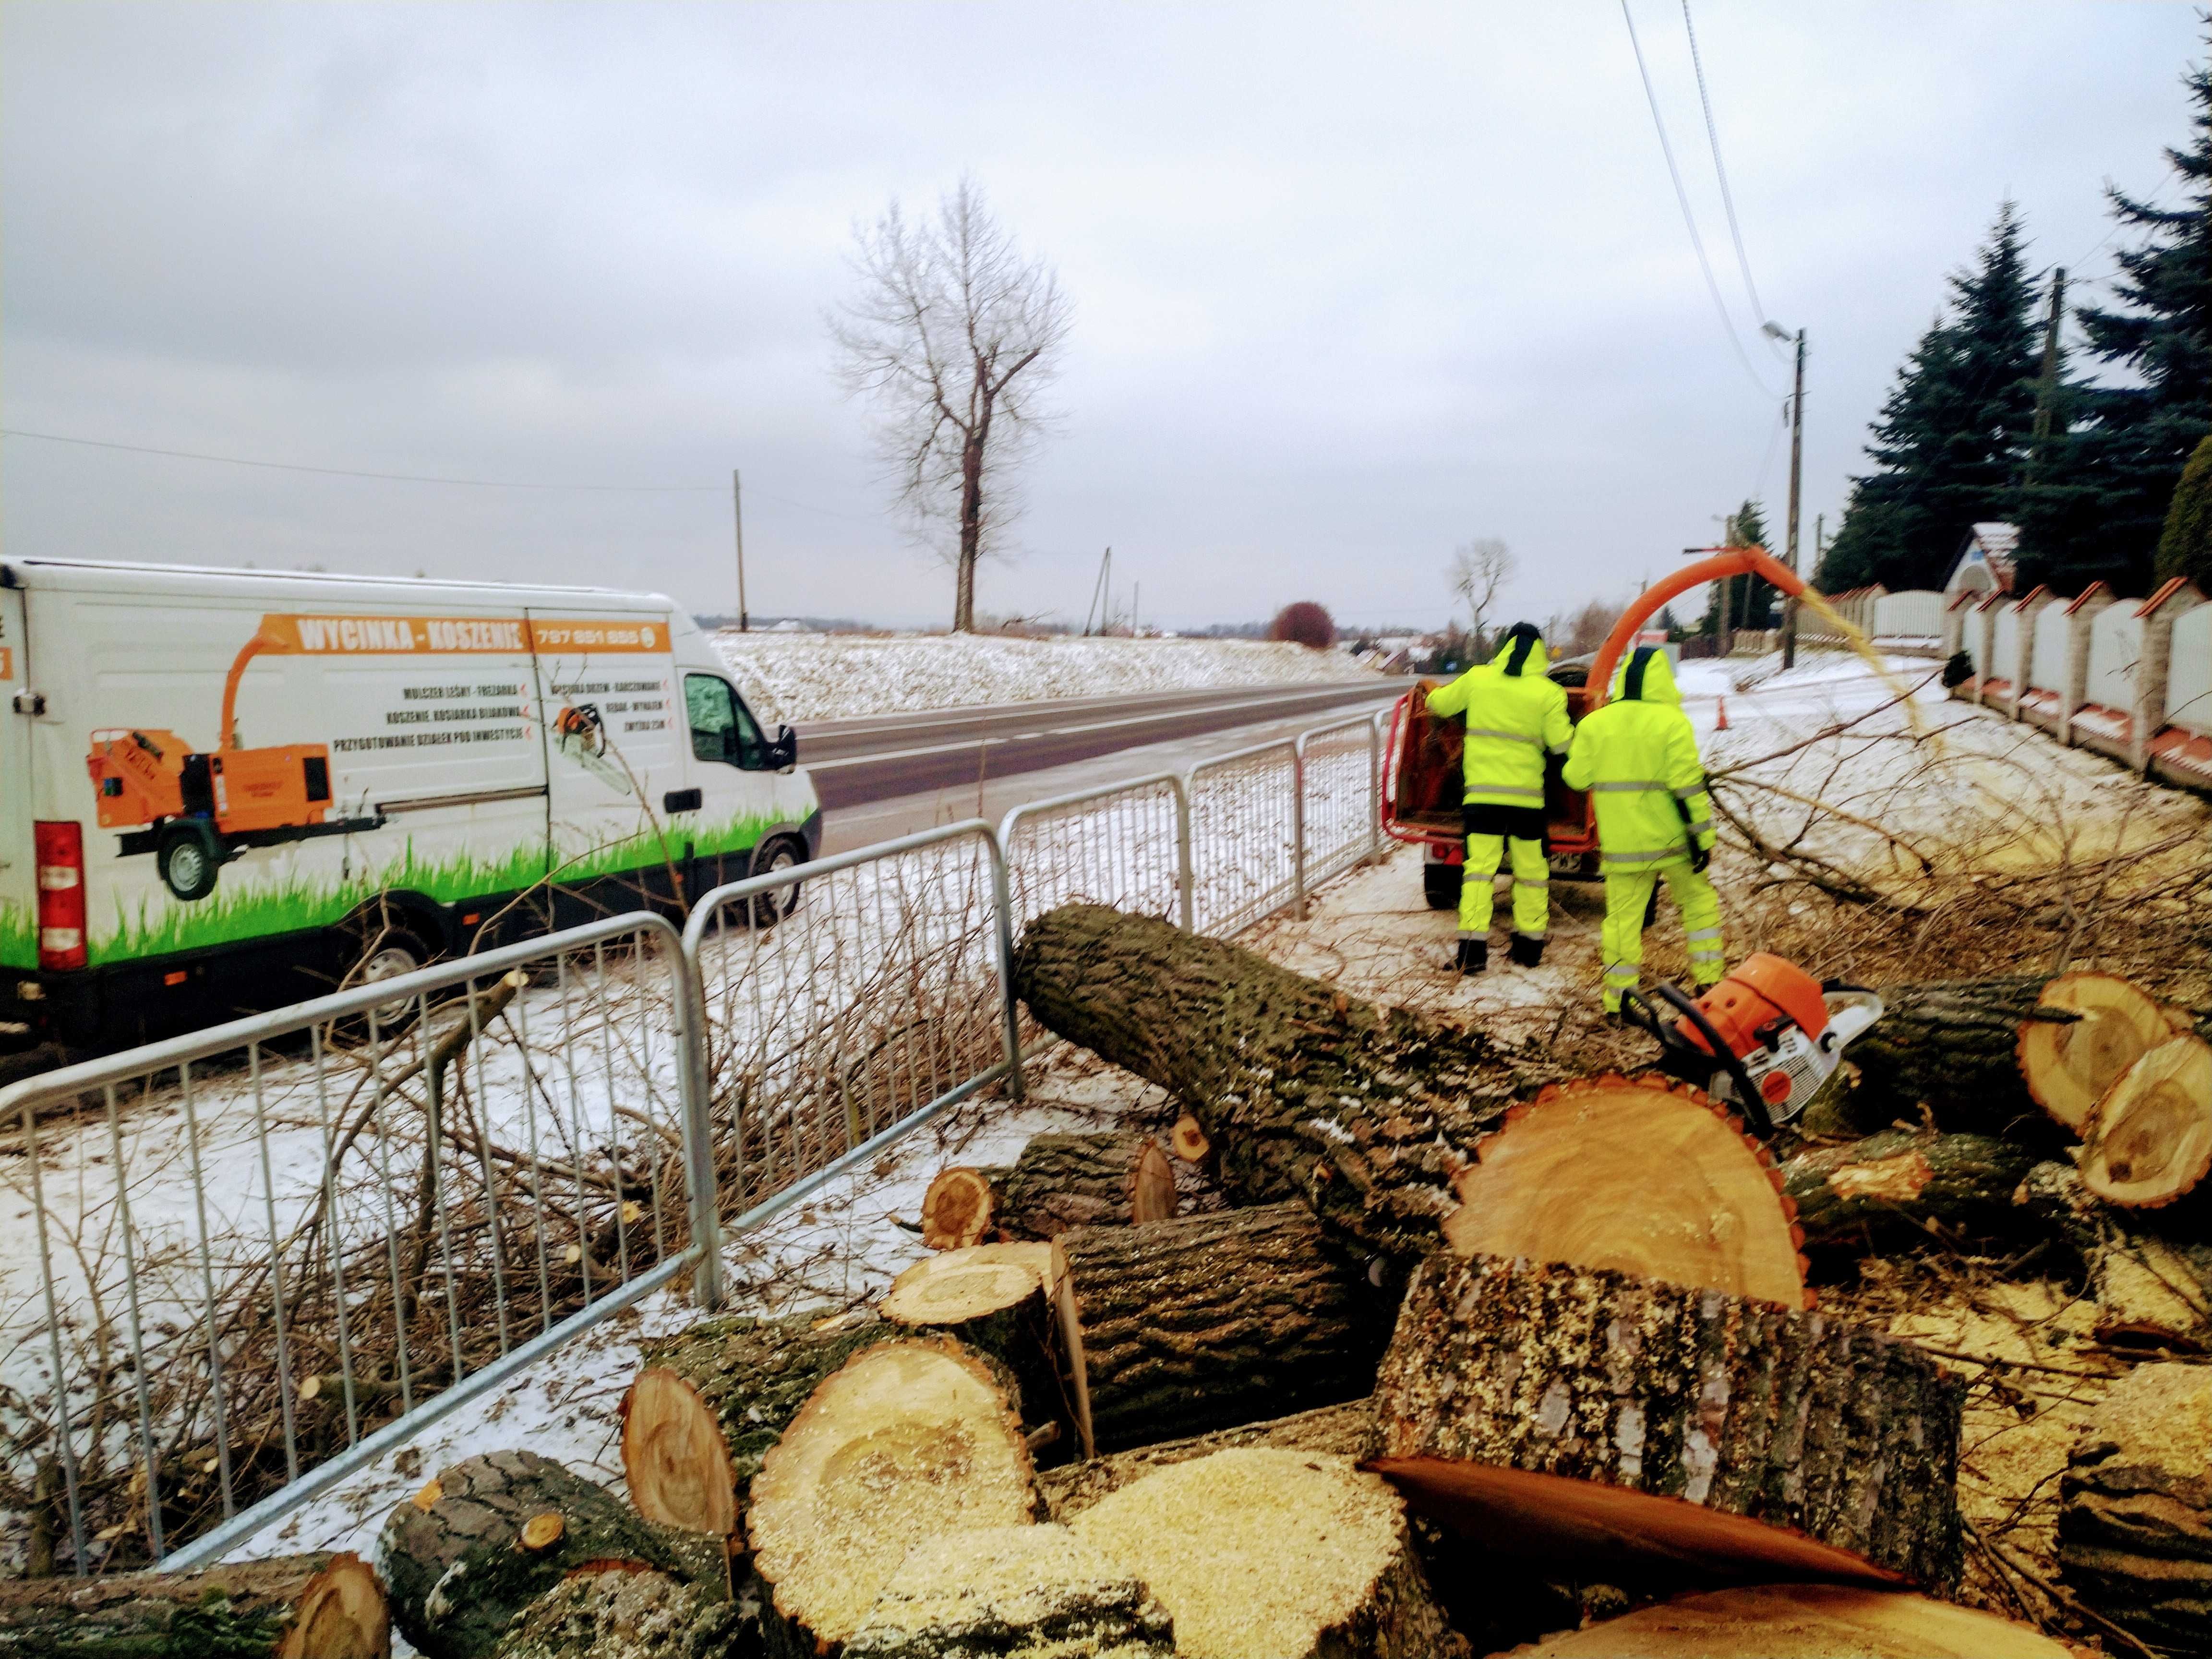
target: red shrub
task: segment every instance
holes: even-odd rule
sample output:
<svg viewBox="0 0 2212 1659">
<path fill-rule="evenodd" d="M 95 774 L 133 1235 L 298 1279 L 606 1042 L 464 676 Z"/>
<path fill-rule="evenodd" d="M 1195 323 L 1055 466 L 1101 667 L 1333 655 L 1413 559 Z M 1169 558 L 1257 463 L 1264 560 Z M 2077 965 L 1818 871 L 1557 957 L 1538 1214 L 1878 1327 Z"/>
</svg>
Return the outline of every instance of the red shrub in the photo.
<svg viewBox="0 0 2212 1659">
<path fill-rule="evenodd" d="M 1329 649 L 1336 641 L 1336 630 L 1331 616 L 1322 605 L 1310 601 L 1297 601 L 1284 607 L 1273 620 L 1268 636 L 1271 641 L 1296 642 L 1316 649 Z"/>
</svg>

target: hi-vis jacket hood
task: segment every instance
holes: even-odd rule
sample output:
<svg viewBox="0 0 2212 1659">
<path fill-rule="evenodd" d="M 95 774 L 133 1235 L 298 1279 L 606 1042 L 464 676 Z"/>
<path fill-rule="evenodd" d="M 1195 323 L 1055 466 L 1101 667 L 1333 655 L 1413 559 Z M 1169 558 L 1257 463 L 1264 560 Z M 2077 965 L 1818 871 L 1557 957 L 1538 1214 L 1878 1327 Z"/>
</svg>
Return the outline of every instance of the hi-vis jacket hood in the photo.
<svg viewBox="0 0 2212 1659">
<path fill-rule="evenodd" d="M 1544 771 L 1547 755 L 1565 755 L 1572 734 L 1565 690 L 1547 678 L 1548 654 L 1536 630 L 1524 624 L 1510 631 L 1492 659 L 1428 695 L 1427 706 L 1431 714 L 1465 716 L 1464 799 L 1468 804 L 1541 808 L 1544 799 Z"/>
<path fill-rule="evenodd" d="M 1569 787 L 1589 790 L 1595 803 L 1602 866 L 1608 871 L 1643 868 L 1688 856 L 1692 845 L 1710 849 L 1716 839 L 1710 800 L 1694 734 L 1663 647 L 1638 647 L 1614 676 L 1612 700 L 1584 718 L 1577 727 L 1564 775 Z"/>
</svg>

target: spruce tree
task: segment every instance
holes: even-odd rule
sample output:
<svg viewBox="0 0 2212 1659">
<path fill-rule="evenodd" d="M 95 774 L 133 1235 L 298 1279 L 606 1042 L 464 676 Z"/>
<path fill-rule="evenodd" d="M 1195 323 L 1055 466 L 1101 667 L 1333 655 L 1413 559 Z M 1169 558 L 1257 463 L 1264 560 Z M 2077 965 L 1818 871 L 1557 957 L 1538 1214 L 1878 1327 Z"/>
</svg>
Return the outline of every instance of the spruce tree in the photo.
<svg viewBox="0 0 2212 1659">
<path fill-rule="evenodd" d="M 2006 202 L 1972 269 L 1951 275 L 1948 314 L 1940 315 L 1907 357 L 1867 447 L 1876 470 L 1855 478 L 1846 515 L 1816 574 L 1817 586 L 1830 593 L 1881 583 L 1893 590 L 1941 587 L 1975 522 L 2008 517 L 2032 432 L 2040 356 L 2037 287 L 2026 271 L 2024 233 L 2015 206 Z"/>
<path fill-rule="evenodd" d="M 2129 385 L 2083 387 L 2074 398 L 2069 432 L 2052 445 L 2048 465 L 2039 463 L 2021 503 L 2021 576 L 2070 594 L 2101 577 L 2125 594 L 2146 591 L 2170 503 L 2189 458 L 2212 427 L 2212 63 L 2193 68 L 2185 77 L 2194 106 L 2190 147 L 2166 151 L 2182 187 L 2176 206 L 2160 210 L 2115 189 L 2108 192 L 2116 220 L 2144 235 L 2141 244 L 2118 255 L 2117 307 L 2083 307 L 2075 313 L 2095 358 L 2131 372 Z"/>
<path fill-rule="evenodd" d="M 2171 503 L 2157 551 L 2154 576 L 2159 581 L 2178 576 L 2187 578 L 2201 590 L 2212 593 L 2212 435 L 2200 441 L 2184 470 Z"/>
<path fill-rule="evenodd" d="M 1724 617 L 1734 629 L 1765 629 L 1775 627 L 1776 590 L 1764 580 L 1753 576 L 1729 577 L 1711 585 L 1708 605 L 1702 627 L 1706 633 L 1717 635 Z M 1730 545 L 1762 547 L 1778 556 L 1778 552 L 1769 545 L 1761 504 L 1747 499 L 1729 518 L 1727 539 Z"/>
</svg>

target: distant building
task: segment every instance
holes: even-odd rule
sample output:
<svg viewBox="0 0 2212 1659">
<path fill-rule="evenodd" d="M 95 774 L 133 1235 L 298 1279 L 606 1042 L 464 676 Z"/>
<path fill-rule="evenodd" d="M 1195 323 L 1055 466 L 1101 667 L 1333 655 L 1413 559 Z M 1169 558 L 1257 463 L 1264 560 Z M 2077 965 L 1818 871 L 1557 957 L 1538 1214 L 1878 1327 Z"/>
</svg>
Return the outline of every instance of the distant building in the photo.
<svg viewBox="0 0 2212 1659">
<path fill-rule="evenodd" d="M 1947 595 L 1960 592 L 2013 592 L 2019 531 L 2015 525 L 2001 522 L 1975 523 L 1942 590 Z"/>
</svg>

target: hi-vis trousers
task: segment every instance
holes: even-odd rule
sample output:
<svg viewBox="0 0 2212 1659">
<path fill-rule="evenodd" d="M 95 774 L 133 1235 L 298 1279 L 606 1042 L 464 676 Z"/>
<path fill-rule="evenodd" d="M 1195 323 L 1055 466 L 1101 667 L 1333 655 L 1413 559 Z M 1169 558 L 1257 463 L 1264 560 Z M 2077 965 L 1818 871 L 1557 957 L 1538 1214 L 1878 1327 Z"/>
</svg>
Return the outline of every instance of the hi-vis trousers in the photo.
<svg viewBox="0 0 2212 1659">
<path fill-rule="evenodd" d="M 1604 1010 L 1618 1012 L 1624 990 L 1635 988 L 1639 978 L 1644 919 L 1658 879 L 1663 876 L 1684 924 L 1692 976 L 1698 988 L 1710 987 L 1723 978 L 1724 960 L 1718 900 L 1711 882 L 1685 856 L 1649 865 L 1607 871 L 1604 876 L 1606 906 L 1601 946 Z"/>
<path fill-rule="evenodd" d="M 1511 898 L 1514 932 L 1533 939 L 1545 939 L 1548 922 L 1548 862 L 1543 842 L 1498 835 L 1468 835 L 1459 909 L 1459 932 L 1462 936 L 1487 937 L 1493 914 L 1493 879 L 1510 848 L 1513 881 Z"/>
</svg>

